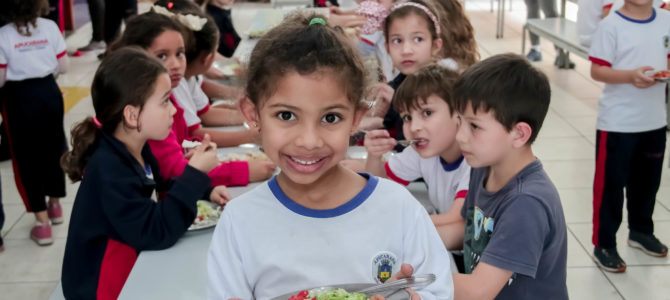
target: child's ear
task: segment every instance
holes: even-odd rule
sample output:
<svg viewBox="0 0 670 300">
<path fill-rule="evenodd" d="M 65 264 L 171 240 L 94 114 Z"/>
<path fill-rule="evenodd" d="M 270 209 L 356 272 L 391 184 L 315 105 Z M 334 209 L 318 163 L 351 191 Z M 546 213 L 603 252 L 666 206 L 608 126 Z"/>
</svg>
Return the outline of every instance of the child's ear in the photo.
<svg viewBox="0 0 670 300">
<path fill-rule="evenodd" d="M 528 123 L 524 122 L 517 122 L 512 129 L 513 141 L 513 146 L 516 148 L 520 148 L 526 145 L 532 134 L 532 129 Z"/>
<path fill-rule="evenodd" d="M 203 56 L 202 57 L 201 63 L 205 66 L 211 66 L 215 58 L 215 53 L 217 52 L 213 52 Z"/>
<path fill-rule="evenodd" d="M 248 97 L 243 97 L 239 102 L 239 108 L 245 120 L 250 126 L 254 127 L 258 126 L 259 119 L 258 112 L 256 106 Z"/>
<path fill-rule="evenodd" d="M 443 42 L 441 38 L 436 38 L 438 39 L 433 40 L 432 47 L 432 55 L 434 56 L 438 56 L 438 55 L 442 50 Z"/>
<path fill-rule="evenodd" d="M 353 134 L 357 132 L 361 121 L 367 113 L 369 109 L 367 106 L 365 106 L 360 108 L 355 111 L 354 120 L 351 134 Z"/>
<path fill-rule="evenodd" d="M 138 128 L 139 126 L 139 118 L 140 108 L 135 106 L 130 105 L 126 105 L 123 110 L 123 113 L 124 121 L 127 126 L 131 128 Z"/>
</svg>

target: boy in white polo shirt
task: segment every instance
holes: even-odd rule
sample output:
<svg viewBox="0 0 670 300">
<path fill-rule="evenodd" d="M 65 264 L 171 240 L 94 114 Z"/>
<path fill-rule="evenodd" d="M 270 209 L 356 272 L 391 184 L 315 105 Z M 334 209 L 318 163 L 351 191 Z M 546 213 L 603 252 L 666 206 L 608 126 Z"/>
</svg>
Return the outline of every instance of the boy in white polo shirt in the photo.
<svg viewBox="0 0 670 300">
<path fill-rule="evenodd" d="M 365 145 L 368 155 L 366 162 L 366 170 L 377 176 L 390 178 L 399 183 L 406 185 L 419 178 L 423 178 L 428 186 L 429 200 L 435 207 L 438 214 L 430 216 L 436 227 L 460 220 L 460 211 L 467 193 L 470 175 L 470 168 L 464 160 L 455 138 L 458 127 L 457 116 L 451 107 L 452 97 L 452 88 L 458 74 L 439 65 L 432 65 L 408 76 L 399 87 L 392 102 L 395 108 L 403 119 L 403 130 L 406 137 L 415 141 L 411 147 L 406 147 L 402 152 L 390 157 L 387 163 L 382 162 L 382 155 L 392 150 L 397 143 L 386 130 L 375 130 L 366 134 Z"/>
<path fill-rule="evenodd" d="M 628 246 L 639 248 L 649 255 L 663 257 L 667 255 L 667 247 L 655 237 L 652 216 L 657 191 L 660 183 L 666 138 L 665 84 L 658 83 L 650 76 L 653 72 L 668 69 L 670 50 L 670 11 L 653 8 L 653 0 L 626 0 L 620 9 L 612 13 L 601 22 L 594 36 L 590 52 L 591 74 L 594 79 L 606 83 L 599 105 L 596 144 L 596 166 L 593 192 L 593 228 L 594 260 L 602 269 L 612 272 L 625 272 L 626 264 L 617 253 L 615 236 L 621 222 L 625 187 L 626 191 L 629 229 Z"/>
</svg>

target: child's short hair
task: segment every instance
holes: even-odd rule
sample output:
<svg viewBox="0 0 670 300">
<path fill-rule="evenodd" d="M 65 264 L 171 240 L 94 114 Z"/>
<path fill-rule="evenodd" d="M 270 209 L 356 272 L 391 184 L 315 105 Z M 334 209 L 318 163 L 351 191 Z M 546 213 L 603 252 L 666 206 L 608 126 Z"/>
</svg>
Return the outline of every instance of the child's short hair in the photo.
<svg viewBox="0 0 670 300">
<path fill-rule="evenodd" d="M 245 78 L 247 96 L 258 108 L 260 101 L 268 98 L 277 90 L 280 79 L 290 72 L 296 72 L 301 75 L 307 75 L 324 70 L 328 71 L 337 79 L 344 90 L 349 100 L 358 108 L 363 107 L 362 97 L 365 87 L 365 73 L 363 65 L 356 50 L 339 27 L 335 28 L 325 25 L 326 18 L 317 14 L 306 14 L 298 13 L 288 17 L 278 26 L 266 33 L 257 43 L 251 54 Z"/>
<path fill-rule="evenodd" d="M 186 28 L 185 42 L 186 46 L 186 54 L 187 64 L 197 59 L 202 53 L 210 54 L 215 52 L 218 45 L 219 35 L 219 30 L 212 18 L 203 12 L 201 8 L 193 2 L 188 0 L 157 0 L 154 5 L 162 6 L 172 13 L 186 15 L 192 15 L 197 17 L 207 19 L 201 29 L 197 30 Z"/>
<path fill-rule="evenodd" d="M 37 26 L 36 20 L 49 12 L 49 6 L 47 0 L 9 0 L 3 1 L 2 10 L 0 13 L 0 18 L 4 21 L 14 23 L 20 35 L 31 36 L 30 27 L 28 25 Z"/>
<path fill-rule="evenodd" d="M 524 122 L 529 124 L 532 130 L 531 135 L 527 143 L 531 144 L 537 136 L 547 113 L 550 101 L 551 92 L 549 83 L 546 75 L 534 67 L 523 57 L 513 54 L 499 54 L 486 59 L 472 66 L 463 73 L 456 82 L 454 90 L 454 108 L 460 113 L 464 112 L 469 104 L 475 112 L 482 108 L 485 112 L 492 111 L 495 118 L 509 131 L 517 122 Z"/>
<path fill-rule="evenodd" d="M 111 47 L 113 50 L 127 46 L 138 46 L 144 49 L 148 49 L 152 44 L 155 39 L 165 31 L 175 31 L 180 33 L 184 36 L 185 28 L 173 18 L 153 12 L 148 12 L 132 17 L 126 24 L 126 28 L 121 36 Z"/>
<path fill-rule="evenodd" d="M 428 27 L 432 40 L 440 38 L 440 35 L 437 31 L 436 26 L 439 27 L 440 20 L 439 19 L 440 14 L 433 4 L 422 0 L 408 0 L 410 1 L 399 2 L 392 6 L 391 11 L 385 20 L 383 27 L 384 36 L 388 44 L 389 40 L 389 28 L 394 19 L 403 18 L 413 14 L 418 16 L 425 20 L 428 25 Z M 417 6 L 408 5 L 402 6 L 405 2 L 417 4 L 426 8 L 432 15 L 432 17 L 425 11 Z M 437 20 L 432 20 L 433 16 Z"/>
<path fill-rule="evenodd" d="M 436 95 L 445 101 L 448 104 L 451 115 L 456 111 L 453 108 L 453 90 L 454 84 L 459 74 L 435 63 L 423 68 L 413 74 L 408 75 L 396 91 L 392 102 L 394 110 L 401 112 L 406 112 L 412 109 L 419 109 L 421 104 L 426 102 L 428 97 L 432 95 Z"/>
</svg>

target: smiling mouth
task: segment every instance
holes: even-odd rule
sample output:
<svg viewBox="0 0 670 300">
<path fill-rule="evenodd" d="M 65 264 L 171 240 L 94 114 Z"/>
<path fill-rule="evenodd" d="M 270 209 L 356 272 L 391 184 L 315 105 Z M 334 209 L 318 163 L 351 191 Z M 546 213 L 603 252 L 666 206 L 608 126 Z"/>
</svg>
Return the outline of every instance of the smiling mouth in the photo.
<svg viewBox="0 0 670 300">
<path fill-rule="evenodd" d="M 303 160 L 290 156 L 289 156 L 291 160 L 297 163 L 304 165 L 312 165 L 319 162 L 323 160 L 323 158 L 318 159 L 314 160 Z"/>
</svg>

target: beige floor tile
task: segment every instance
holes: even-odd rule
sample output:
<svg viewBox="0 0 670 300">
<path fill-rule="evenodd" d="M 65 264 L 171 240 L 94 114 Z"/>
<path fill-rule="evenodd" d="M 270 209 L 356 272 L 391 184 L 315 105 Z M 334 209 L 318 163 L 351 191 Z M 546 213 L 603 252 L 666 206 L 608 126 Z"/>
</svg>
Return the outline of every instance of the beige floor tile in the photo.
<svg viewBox="0 0 670 300">
<path fill-rule="evenodd" d="M 537 139 L 533 145 L 533 150 L 536 156 L 543 161 L 568 160 L 594 159 L 593 145 L 585 137 L 541 137 Z"/>
<path fill-rule="evenodd" d="M 18 283 L 15 282 L 11 283 L 4 283 L 0 282 L 0 293 L 2 299 L 8 299 L 6 300 L 14 299 L 39 300 L 48 299 L 57 284 L 56 280 L 48 282 L 44 282 L 26 283 L 22 282 Z"/>
<path fill-rule="evenodd" d="M 572 126 L 562 117 L 556 113 L 549 111 L 545 119 L 538 135 L 538 138 L 549 137 L 577 137 L 581 136 L 580 132 L 578 131 Z"/>
<path fill-rule="evenodd" d="M 620 255 L 626 263 L 628 267 L 644 265 L 662 265 L 666 266 L 670 265 L 670 261 L 667 257 L 663 258 L 659 258 L 648 256 L 638 249 L 627 246 L 627 241 L 628 233 L 627 224 L 623 222 L 617 233 L 617 248 Z M 590 252 L 593 250 L 593 246 L 591 242 L 592 232 L 592 224 L 568 224 L 569 228 L 575 235 L 584 248 Z M 670 242 L 670 221 L 655 221 L 655 234 L 657 238 L 666 244 Z"/>
<path fill-rule="evenodd" d="M 576 268 L 567 268 L 567 282 L 569 298 L 573 300 L 582 300 L 605 299 L 611 300 L 618 299 L 623 299 L 617 291 L 598 268 L 594 267 L 578 267 Z"/>
<path fill-rule="evenodd" d="M 31 214 L 24 214 L 21 218 L 16 224 L 6 237 L 6 240 L 15 239 L 28 239 L 31 230 L 35 223 L 35 217 Z M 52 226 L 52 233 L 54 238 L 66 238 L 73 204 L 69 203 L 62 203 L 64 223 L 55 225 Z"/>
<path fill-rule="evenodd" d="M 565 121 L 578 131 L 582 135 L 593 144 L 595 145 L 596 131 L 596 117 L 566 117 Z"/>
<path fill-rule="evenodd" d="M 629 264 L 625 273 L 621 274 L 605 273 L 608 278 L 617 288 L 620 293 L 627 299 L 637 299 L 644 300 L 649 299 L 666 300 L 670 299 L 670 268 L 665 266 L 630 266 Z"/>
<path fill-rule="evenodd" d="M 559 189 L 559 193 L 561 198 L 567 223 L 586 223 L 590 224 L 592 221 L 593 208 L 592 199 L 592 187 L 584 188 Z M 670 221 L 670 211 L 663 205 L 657 203 L 656 208 L 651 218 L 655 221 Z M 624 213 L 624 220 L 627 220 L 627 215 Z"/>
<path fill-rule="evenodd" d="M 39 246 L 31 240 L 27 239 L 17 240 L 7 239 L 5 242 L 5 251 L 0 256 L 0 283 L 19 282 L 54 282 L 60 280 L 63 257 L 66 239 L 54 239 L 54 244 L 47 246 Z"/>
<path fill-rule="evenodd" d="M 568 243 L 567 267 L 592 267 L 593 265 L 589 252 L 581 245 L 572 232 L 568 229 L 567 237 Z"/>
<path fill-rule="evenodd" d="M 23 205 L 15 204 L 7 204 L 3 203 L 3 208 L 5 216 L 5 221 L 2 227 L 2 236 L 5 237 L 10 230 L 20 219 L 25 213 L 25 208 Z"/>
<path fill-rule="evenodd" d="M 575 160 L 571 161 L 543 161 L 544 168 L 552 180 L 554 184 L 558 189 L 567 188 L 588 188 L 592 186 L 594 170 L 594 164 L 593 160 Z"/>
</svg>

